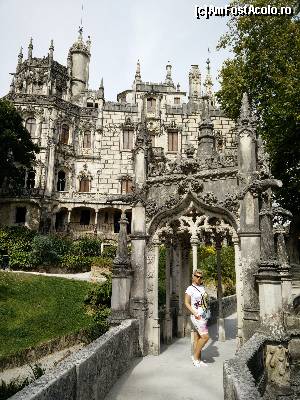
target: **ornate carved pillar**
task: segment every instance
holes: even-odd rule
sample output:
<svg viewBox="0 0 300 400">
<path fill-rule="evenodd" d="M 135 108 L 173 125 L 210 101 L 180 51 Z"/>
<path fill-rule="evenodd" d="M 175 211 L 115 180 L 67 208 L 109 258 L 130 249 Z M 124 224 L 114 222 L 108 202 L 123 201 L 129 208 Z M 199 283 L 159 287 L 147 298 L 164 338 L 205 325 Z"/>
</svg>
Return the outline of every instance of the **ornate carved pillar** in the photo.
<svg viewBox="0 0 300 400">
<path fill-rule="evenodd" d="M 258 264 L 260 257 L 260 240 L 259 217 L 259 209 L 258 198 L 255 192 L 250 190 L 250 185 L 257 167 L 256 162 L 257 158 L 256 153 L 256 134 L 254 122 L 250 112 L 247 94 L 244 92 L 242 103 L 240 117 L 237 127 L 238 149 L 238 161 L 239 169 L 238 182 L 240 189 L 240 227 L 239 231 L 241 258 L 241 263 L 243 282 L 244 307 L 243 318 L 243 337 L 247 340 L 253 335 L 259 325 L 259 300 L 255 280 L 255 275 L 258 271 Z"/>
<path fill-rule="evenodd" d="M 182 242 L 180 239 L 178 242 L 178 306 L 177 327 L 177 337 L 181 337 L 180 338 L 184 337 L 184 315 L 183 311 L 184 303 L 184 296 L 185 290 L 183 277 L 182 252 Z"/>
<path fill-rule="evenodd" d="M 222 285 L 221 264 L 221 257 L 222 241 L 221 237 L 216 239 L 216 253 L 217 271 L 218 281 L 217 290 L 218 306 L 219 310 L 218 321 L 218 329 L 219 341 L 225 341 L 225 328 L 224 324 L 223 307 L 223 292 Z"/>
<path fill-rule="evenodd" d="M 157 236 L 153 239 L 154 249 L 154 265 L 153 288 L 153 323 L 152 330 L 153 334 L 152 341 L 152 352 L 155 356 L 160 354 L 160 328 L 158 310 L 158 278 L 159 262 L 159 258 L 160 242 Z"/>
<path fill-rule="evenodd" d="M 53 140 L 49 138 L 48 143 L 48 148 L 49 146 L 48 155 L 47 172 L 46 187 L 45 194 L 50 197 L 53 191 L 54 180 L 55 152 L 55 144 Z"/>
<path fill-rule="evenodd" d="M 110 323 L 115 326 L 125 319 L 130 318 L 129 305 L 132 276 L 132 272 L 127 249 L 127 226 L 128 222 L 125 214 L 123 211 L 120 221 L 120 229 L 118 237 L 118 244 L 116 257 L 113 262 L 112 283 L 111 312 Z"/>
<path fill-rule="evenodd" d="M 238 350 L 242 346 L 243 342 L 243 280 L 241 267 L 240 262 L 240 254 L 239 239 L 237 235 L 235 234 L 232 239 L 234 247 L 235 261 L 236 284 L 237 309 L 237 344 Z"/>
<path fill-rule="evenodd" d="M 191 238 L 190 242 L 192 247 L 193 265 L 193 270 L 194 272 L 197 268 L 197 251 L 199 243 L 199 241 L 198 237 L 191 237 Z"/>
<path fill-rule="evenodd" d="M 288 310 L 292 305 L 292 277 L 290 272 L 290 268 L 287 251 L 285 240 L 286 233 L 285 229 L 281 224 L 276 228 L 275 232 L 277 236 L 277 256 L 280 263 L 280 268 L 279 270 L 281 278 L 282 297 L 283 309 Z"/>
<path fill-rule="evenodd" d="M 131 239 L 131 264 L 134 272 L 132 285 L 130 306 L 132 315 L 139 320 L 139 327 L 140 349 L 144 355 L 145 339 L 145 324 L 147 305 L 145 286 L 146 272 L 146 239 L 145 208 L 141 203 L 137 203 L 132 210 L 132 234 L 130 235 Z"/>
<path fill-rule="evenodd" d="M 261 200 L 260 222 L 261 234 L 261 260 L 259 264 L 259 271 L 256 277 L 258 283 L 259 289 L 260 310 L 261 328 L 265 331 L 272 333 L 275 330 L 279 333 L 282 328 L 282 312 L 281 277 L 279 271 L 280 264 L 276 258 L 274 240 L 272 218 L 273 220 L 272 205 L 271 207 L 272 197 L 271 186 L 276 185 L 276 181 L 269 179 L 270 180 L 261 181 L 259 188 Z"/>
<path fill-rule="evenodd" d="M 166 242 L 165 246 L 166 248 L 166 263 L 165 270 L 166 298 L 165 321 L 164 332 L 164 339 L 165 343 L 170 344 L 172 340 L 172 320 L 170 310 L 170 302 L 171 298 L 170 293 L 171 288 L 170 283 L 170 273 L 171 251 L 171 247 L 170 242 Z"/>
</svg>

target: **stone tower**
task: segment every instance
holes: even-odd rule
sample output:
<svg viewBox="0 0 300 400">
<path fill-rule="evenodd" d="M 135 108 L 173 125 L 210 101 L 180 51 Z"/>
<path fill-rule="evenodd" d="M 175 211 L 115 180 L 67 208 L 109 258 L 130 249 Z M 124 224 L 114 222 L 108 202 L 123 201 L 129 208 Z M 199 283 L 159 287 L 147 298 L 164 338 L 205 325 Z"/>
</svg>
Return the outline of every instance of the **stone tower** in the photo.
<svg viewBox="0 0 300 400">
<path fill-rule="evenodd" d="M 73 97 L 78 95 L 88 88 L 89 73 L 90 51 L 90 36 L 85 44 L 83 37 L 83 31 L 80 27 L 78 38 L 76 42 L 72 46 L 69 51 L 68 60 L 69 73 L 71 78 L 71 96 Z"/>
</svg>

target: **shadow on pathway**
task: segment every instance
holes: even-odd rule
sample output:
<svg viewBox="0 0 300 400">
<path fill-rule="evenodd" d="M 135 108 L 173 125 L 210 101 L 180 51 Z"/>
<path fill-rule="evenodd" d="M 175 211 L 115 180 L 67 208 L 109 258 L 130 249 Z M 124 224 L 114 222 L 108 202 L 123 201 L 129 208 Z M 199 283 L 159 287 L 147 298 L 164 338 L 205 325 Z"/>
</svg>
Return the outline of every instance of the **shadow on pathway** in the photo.
<svg viewBox="0 0 300 400">
<path fill-rule="evenodd" d="M 232 315 L 226 319 L 225 324 L 226 338 L 226 342 L 218 342 L 217 337 L 217 326 L 213 324 L 210 328 L 211 339 L 203 352 L 203 358 L 207 360 L 208 364 L 208 368 L 196 368 L 192 365 L 190 353 L 191 346 L 189 337 L 175 340 L 173 344 L 165 348 L 163 353 L 158 356 L 150 356 L 136 359 L 129 370 L 117 381 L 107 396 L 105 400 L 193 400 L 197 399 L 214 400 L 223 400 L 223 362 L 228 359 L 234 356 L 236 345 L 236 315 Z"/>
</svg>

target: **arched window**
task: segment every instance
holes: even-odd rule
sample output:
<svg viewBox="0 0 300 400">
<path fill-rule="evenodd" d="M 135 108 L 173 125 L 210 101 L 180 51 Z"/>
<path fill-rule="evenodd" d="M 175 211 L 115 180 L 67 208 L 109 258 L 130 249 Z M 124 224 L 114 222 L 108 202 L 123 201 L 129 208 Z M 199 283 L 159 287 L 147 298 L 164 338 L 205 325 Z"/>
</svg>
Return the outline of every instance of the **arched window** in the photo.
<svg viewBox="0 0 300 400">
<path fill-rule="evenodd" d="M 63 124 L 61 128 L 61 131 L 60 142 L 64 144 L 68 144 L 69 140 L 69 126 L 67 124 Z"/>
<path fill-rule="evenodd" d="M 61 170 L 61 171 L 58 172 L 57 183 L 57 191 L 65 191 L 66 181 L 66 176 L 65 172 Z"/>
<path fill-rule="evenodd" d="M 132 180 L 127 178 L 123 178 L 125 179 L 122 179 L 121 184 L 121 193 L 132 193 L 133 190 L 132 185 L 133 187 L 132 183 Z"/>
<path fill-rule="evenodd" d="M 90 131 L 86 131 L 85 133 L 84 131 L 83 142 L 83 148 L 91 148 L 91 133 Z"/>
<path fill-rule="evenodd" d="M 84 177 L 80 179 L 80 183 L 79 192 L 89 192 L 90 190 L 90 183 L 89 178 L 85 177 Z"/>
<path fill-rule="evenodd" d="M 29 170 L 27 175 L 26 186 L 29 190 L 30 189 L 35 187 L 35 171 L 33 170 Z"/>
<path fill-rule="evenodd" d="M 36 122 L 35 118 L 28 118 L 26 121 L 25 126 L 29 133 L 32 138 L 35 134 L 36 128 Z"/>
<path fill-rule="evenodd" d="M 156 108 L 156 99 L 152 98 L 147 98 L 147 112 L 149 112 L 154 113 Z"/>
</svg>

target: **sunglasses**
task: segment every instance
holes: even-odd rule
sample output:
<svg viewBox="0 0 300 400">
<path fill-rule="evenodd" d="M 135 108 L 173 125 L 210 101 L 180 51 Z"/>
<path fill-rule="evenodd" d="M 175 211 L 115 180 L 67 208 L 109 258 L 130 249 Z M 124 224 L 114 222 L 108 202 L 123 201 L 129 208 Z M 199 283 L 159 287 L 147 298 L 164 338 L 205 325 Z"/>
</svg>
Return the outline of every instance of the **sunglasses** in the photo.
<svg viewBox="0 0 300 400">
<path fill-rule="evenodd" d="M 193 275 L 197 278 L 202 278 L 204 276 L 200 275 Z"/>
</svg>

